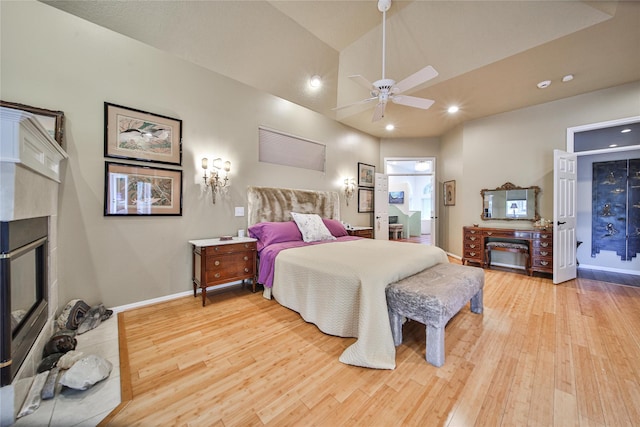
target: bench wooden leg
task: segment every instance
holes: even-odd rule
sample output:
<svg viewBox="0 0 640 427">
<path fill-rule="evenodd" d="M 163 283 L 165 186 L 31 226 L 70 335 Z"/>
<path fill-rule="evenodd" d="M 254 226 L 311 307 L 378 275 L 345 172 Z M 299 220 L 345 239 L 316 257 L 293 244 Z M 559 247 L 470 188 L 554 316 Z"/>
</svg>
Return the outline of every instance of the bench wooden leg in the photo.
<svg viewBox="0 0 640 427">
<path fill-rule="evenodd" d="M 426 327 L 426 360 L 435 367 L 440 367 L 444 364 L 445 358 L 444 326 L 442 327 L 435 327 L 428 325 Z"/>
<path fill-rule="evenodd" d="M 392 334 L 395 346 L 398 346 L 402 344 L 402 329 L 403 317 L 396 313 L 389 311 L 389 315 L 391 327 Z"/>
<path fill-rule="evenodd" d="M 481 289 L 471 298 L 470 303 L 470 308 L 473 313 L 482 314 L 483 312 L 483 290 Z"/>
</svg>

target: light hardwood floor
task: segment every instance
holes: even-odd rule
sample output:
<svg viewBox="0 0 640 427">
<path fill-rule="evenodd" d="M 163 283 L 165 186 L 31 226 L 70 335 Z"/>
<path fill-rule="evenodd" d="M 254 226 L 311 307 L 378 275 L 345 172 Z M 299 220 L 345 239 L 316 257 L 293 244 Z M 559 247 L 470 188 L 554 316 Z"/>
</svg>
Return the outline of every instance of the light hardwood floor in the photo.
<svg viewBox="0 0 640 427">
<path fill-rule="evenodd" d="M 405 325 L 404 342 L 397 350 L 397 368 L 391 371 L 375 370 L 344 365 L 338 361 L 339 354 L 355 340 L 325 335 L 294 312 L 239 287 L 223 293 L 209 293 L 206 308 L 198 298 L 188 297 L 119 314 L 123 403 L 101 424 L 116 426 L 188 425 L 193 426 L 308 425 L 329 426 L 349 425 L 376 426 L 526 426 L 631 426 L 640 423 L 640 289 L 580 278 L 555 286 L 549 278 L 485 269 L 484 315 L 471 314 L 468 304 L 446 326 L 446 363 L 438 369 L 425 362 L 425 328 L 413 321 Z"/>
</svg>

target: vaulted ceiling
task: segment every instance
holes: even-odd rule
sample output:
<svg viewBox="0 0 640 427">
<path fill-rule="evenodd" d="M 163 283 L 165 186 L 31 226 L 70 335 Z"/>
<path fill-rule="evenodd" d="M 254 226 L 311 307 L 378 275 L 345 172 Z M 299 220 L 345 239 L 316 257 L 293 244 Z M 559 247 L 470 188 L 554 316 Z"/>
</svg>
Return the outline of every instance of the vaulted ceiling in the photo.
<svg viewBox="0 0 640 427">
<path fill-rule="evenodd" d="M 386 36 L 386 77 L 399 81 L 430 64 L 440 73 L 437 77 L 413 89 L 407 94 L 436 100 L 428 111 L 390 103 L 383 120 L 371 122 L 373 104 L 333 111 L 334 107 L 352 103 L 372 96 L 348 76 L 358 74 L 372 82 L 382 77 L 382 15 L 378 10 L 376 0 L 346 1 L 326 0 L 272 1 L 143 1 L 45 0 L 48 4 L 249 85 L 306 107 L 370 134 L 382 137 L 422 137 L 439 136 L 461 122 L 640 80 L 640 3 L 628 1 L 436 1 L 430 0 L 394 1 L 387 15 Z M 308 78 L 315 74 L 322 76 L 323 87 L 313 90 L 308 85 Z M 456 115 L 447 114 L 446 109 L 453 104 L 461 106 Z M 549 88 L 540 89 L 535 85 L 542 80 L 551 80 Z M 388 122 L 397 126 L 391 134 L 383 128 Z M 563 84 L 561 78 L 571 73 L 575 78 Z"/>
</svg>

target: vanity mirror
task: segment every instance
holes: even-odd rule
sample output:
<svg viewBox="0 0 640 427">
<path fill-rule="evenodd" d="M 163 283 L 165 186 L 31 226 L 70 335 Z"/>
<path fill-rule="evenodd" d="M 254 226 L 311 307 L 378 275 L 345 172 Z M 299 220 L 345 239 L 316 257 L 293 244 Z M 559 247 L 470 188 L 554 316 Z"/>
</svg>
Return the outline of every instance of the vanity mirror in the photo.
<svg viewBox="0 0 640 427">
<path fill-rule="evenodd" d="M 481 219 L 486 220 L 517 220 L 536 221 L 540 218 L 538 210 L 538 195 L 541 189 L 537 186 L 525 187 L 519 187 L 509 182 L 495 189 L 484 189 L 480 192 L 482 197 L 483 205 L 483 209 L 481 215 Z"/>
</svg>

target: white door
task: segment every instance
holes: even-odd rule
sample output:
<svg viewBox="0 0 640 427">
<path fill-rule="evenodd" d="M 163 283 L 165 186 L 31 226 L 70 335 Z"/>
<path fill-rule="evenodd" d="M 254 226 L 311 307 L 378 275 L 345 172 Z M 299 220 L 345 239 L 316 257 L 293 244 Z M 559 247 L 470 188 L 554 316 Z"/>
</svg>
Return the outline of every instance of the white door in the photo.
<svg viewBox="0 0 640 427">
<path fill-rule="evenodd" d="M 553 283 L 556 284 L 576 278 L 577 273 L 576 254 L 576 211 L 577 155 L 559 150 L 554 150 L 554 223 L 553 228 L 554 232 L 553 239 L 554 244 L 553 257 Z"/>
<path fill-rule="evenodd" d="M 374 205 L 374 238 L 377 239 L 388 240 L 389 236 L 388 211 L 388 177 L 386 174 L 376 173 L 375 178 Z"/>
<path fill-rule="evenodd" d="M 434 168 L 434 173 L 432 176 L 432 185 L 431 210 L 431 214 L 430 218 L 431 228 L 430 230 L 431 234 L 430 239 L 431 245 L 437 246 L 437 239 L 438 217 L 438 210 L 437 196 L 438 192 L 435 191 L 436 187 L 436 183 L 435 166 Z"/>
</svg>

